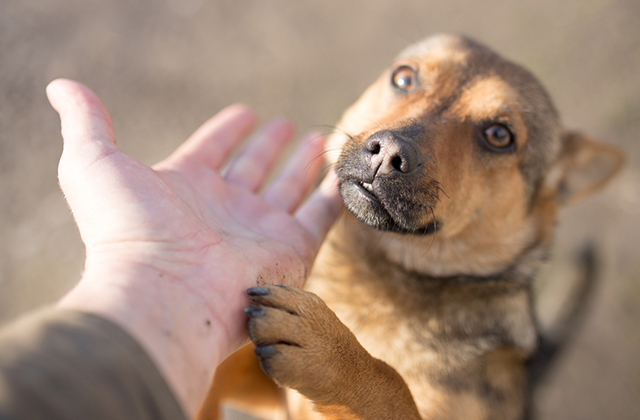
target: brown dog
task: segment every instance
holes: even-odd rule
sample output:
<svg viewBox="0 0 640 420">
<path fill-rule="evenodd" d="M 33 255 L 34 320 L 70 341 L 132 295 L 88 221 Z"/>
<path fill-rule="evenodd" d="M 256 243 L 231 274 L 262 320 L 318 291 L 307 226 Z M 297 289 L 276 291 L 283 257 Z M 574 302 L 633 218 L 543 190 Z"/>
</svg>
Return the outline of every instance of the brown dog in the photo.
<svg viewBox="0 0 640 420">
<path fill-rule="evenodd" d="M 341 150 L 335 168 L 340 180 L 340 190 L 348 211 L 329 234 L 307 285 L 307 290 L 273 287 L 250 289 L 249 332 L 258 360 L 240 362 L 232 357 L 218 371 L 213 391 L 200 413 L 201 418 L 216 418 L 217 402 L 225 394 L 236 399 L 256 382 L 233 372 L 242 366 L 247 376 L 259 365 L 278 384 L 296 391 L 288 394 L 289 413 L 293 418 L 372 419 L 521 419 L 527 402 L 525 362 L 535 353 L 539 334 L 532 306 L 532 281 L 548 252 L 559 206 L 578 200 L 603 186 L 620 168 L 624 158 L 616 149 L 595 143 L 578 133 L 565 131 L 547 94 L 531 74 L 479 44 L 461 36 L 435 36 L 408 48 L 345 114 L 338 128 L 349 135 L 335 134 L 330 140 L 330 149 Z"/>
</svg>

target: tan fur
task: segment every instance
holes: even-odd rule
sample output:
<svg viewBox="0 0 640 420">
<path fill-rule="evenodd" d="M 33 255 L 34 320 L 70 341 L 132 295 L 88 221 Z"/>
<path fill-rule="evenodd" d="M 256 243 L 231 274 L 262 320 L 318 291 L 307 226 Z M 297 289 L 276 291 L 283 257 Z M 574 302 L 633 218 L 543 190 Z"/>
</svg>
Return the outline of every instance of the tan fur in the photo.
<svg viewBox="0 0 640 420">
<path fill-rule="evenodd" d="M 270 379 L 263 374 L 259 367 L 258 360 L 253 353 L 255 346 L 248 344 L 233 354 L 219 365 L 215 374 L 215 378 L 209 391 L 208 397 L 203 402 L 195 418 L 206 418 L 212 420 L 220 418 L 221 401 L 228 405 L 241 410 L 251 412 L 257 416 L 277 419 L 286 417 L 283 410 L 284 394 Z"/>
<path fill-rule="evenodd" d="M 527 399 L 525 361 L 536 351 L 537 331 L 532 307 L 531 282 L 548 251 L 559 206 L 584 198 L 606 184 L 622 165 L 622 153 L 561 127 L 558 116 L 546 93 L 532 75 L 482 46 L 461 36 L 436 36 L 411 47 L 346 111 L 337 133 L 330 138 L 329 150 L 340 150 L 340 155 L 330 156 L 341 180 L 341 192 L 349 209 L 330 232 L 304 291 L 274 287 L 249 291 L 256 310 L 250 315 L 249 332 L 264 371 L 279 384 L 292 389 L 288 398 L 292 418 L 363 419 L 520 419 Z M 486 144 L 484 130 L 499 123 L 515 136 L 508 148 L 494 149 Z M 406 91 L 390 84 L 395 70 L 407 65 L 417 75 Z"/>
</svg>

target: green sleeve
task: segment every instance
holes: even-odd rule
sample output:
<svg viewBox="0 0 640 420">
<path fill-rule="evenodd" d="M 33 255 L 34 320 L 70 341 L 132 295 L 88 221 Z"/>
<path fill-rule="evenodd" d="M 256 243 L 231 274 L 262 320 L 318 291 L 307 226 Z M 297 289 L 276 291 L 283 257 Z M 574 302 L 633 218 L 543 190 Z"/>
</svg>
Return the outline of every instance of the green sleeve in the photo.
<svg viewBox="0 0 640 420">
<path fill-rule="evenodd" d="M 78 312 L 46 309 L 14 321 L 0 330 L 0 420 L 25 419 L 69 420 L 74 419 L 136 419 L 181 420 L 186 418 L 174 395 L 152 361 L 136 341 L 115 324 L 99 317 Z"/>
</svg>

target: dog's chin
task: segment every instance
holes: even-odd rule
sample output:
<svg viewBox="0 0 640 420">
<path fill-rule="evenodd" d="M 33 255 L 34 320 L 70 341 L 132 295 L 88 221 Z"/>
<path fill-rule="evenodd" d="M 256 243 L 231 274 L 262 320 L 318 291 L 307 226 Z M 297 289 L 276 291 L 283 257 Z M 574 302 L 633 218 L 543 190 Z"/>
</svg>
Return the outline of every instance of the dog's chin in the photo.
<svg viewBox="0 0 640 420">
<path fill-rule="evenodd" d="M 431 219 L 426 225 L 412 224 L 411 222 L 403 220 L 395 220 L 387 210 L 381 200 L 365 184 L 355 181 L 341 181 L 339 185 L 339 190 L 347 209 L 359 220 L 365 224 L 377 230 L 392 232 L 400 234 L 414 234 L 419 235 L 432 234 L 441 227 L 441 223 Z"/>
</svg>

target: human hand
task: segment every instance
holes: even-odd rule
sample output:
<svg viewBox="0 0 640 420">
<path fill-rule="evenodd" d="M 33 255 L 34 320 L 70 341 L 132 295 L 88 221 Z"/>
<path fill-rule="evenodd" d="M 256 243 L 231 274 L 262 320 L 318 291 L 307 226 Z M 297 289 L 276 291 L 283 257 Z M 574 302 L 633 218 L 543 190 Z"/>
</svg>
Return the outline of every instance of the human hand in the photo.
<svg viewBox="0 0 640 420">
<path fill-rule="evenodd" d="M 322 140 L 319 135 L 308 138 L 294 154 L 278 177 L 259 194 L 268 174 L 292 136 L 292 127 L 284 120 L 272 121 L 252 136 L 247 146 L 229 165 L 224 176 L 219 172 L 232 150 L 254 128 L 256 117 L 248 108 L 238 105 L 227 108 L 206 123 L 167 159 L 150 168 L 117 150 L 109 114 L 94 93 L 80 83 L 57 79 L 48 86 L 47 93 L 52 106 L 60 113 L 64 148 L 59 167 L 60 184 L 73 213 L 86 249 L 85 271 L 80 282 L 60 303 L 61 307 L 94 313 L 116 322 L 138 340 L 156 363 L 188 413 L 193 414 L 205 392 L 216 365 L 241 344 L 245 335 L 243 307 L 247 306 L 246 288 L 262 284 L 302 285 L 324 236 L 337 215 L 341 204 L 334 175 L 330 175 L 306 201 L 302 201 L 312 187 L 321 166 Z"/>
</svg>

